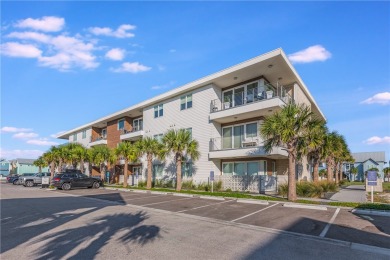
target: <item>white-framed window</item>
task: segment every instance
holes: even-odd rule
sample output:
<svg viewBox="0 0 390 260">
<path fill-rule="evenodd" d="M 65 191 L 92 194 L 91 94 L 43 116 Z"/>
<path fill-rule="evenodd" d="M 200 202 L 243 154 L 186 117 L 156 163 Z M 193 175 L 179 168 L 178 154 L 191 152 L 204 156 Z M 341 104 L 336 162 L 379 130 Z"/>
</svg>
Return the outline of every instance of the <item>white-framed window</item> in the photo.
<svg viewBox="0 0 390 260">
<path fill-rule="evenodd" d="M 138 131 L 143 130 L 143 118 L 138 118 L 140 119 L 134 119 L 133 122 L 133 131 Z"/>
<path fill-rule="evenodd" d="M 158 105 L 154 106 L 154 118 L 162 117 L 163 115 L 163 104 Z"/>
<path fill-rule="evenodd" d="M 73 135 L 73 141 L 77 141 L 77 133 L 76 133 L 74 134 Z"/>
<path fill-rule="evenodd" d="M 119 121 L 118 119 L 117 126 L 117 130 L 123 130 L 125 127 L 125 120 L 124 119 L 120 119 Z"/>
<path fill-rule="evenodd" d="M 258 134 L 260 122 L 251 122 L 243 124 L 228 126 L 222 128 L 222 149 L 234 149 L 241 148 L 245 146 L 257 146 L 259 143 L 259 134 Z"/>
<path fill-rule="evenodd" d="M 82 139 L 85 139 L 86 137 L 86 130 L 83 130 L 82 133 Z"/>
<path fill-rule="evenodd" d="M 225 175 L 231 176 L 232 175 L 244 176 L 246 175 L 250 176 L 265 175 L 267 174 L 267 161 L 263 160 L 259 160 L 261 161 L 250 161 L 226 162 L 222 164 L 222 174 Z"/>
<path fill-rule="evenodd" d="M 162 142 L 163 134 L 157 134 L 153 136 L 153 138 L 160 142 Z"/>
<path fill-rule="evenodd" d="M 183 162 L 182 165 L 182 177 L 192 177 L 193 172 L 192 171 L 192 162 Z"/>
<path fill-rule="evenodd" d="M 184 110 L 192 107 L 192 94 L 187 94 L 189 95 L 182 96 L 180 99 L 180 110 Z"/>
</svg>

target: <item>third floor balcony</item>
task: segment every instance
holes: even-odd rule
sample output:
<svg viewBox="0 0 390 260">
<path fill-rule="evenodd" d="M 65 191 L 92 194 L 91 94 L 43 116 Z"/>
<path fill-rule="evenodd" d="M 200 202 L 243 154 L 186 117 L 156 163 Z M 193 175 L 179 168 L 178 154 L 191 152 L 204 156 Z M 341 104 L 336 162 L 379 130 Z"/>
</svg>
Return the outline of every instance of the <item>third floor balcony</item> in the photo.
<svg viewBox="0 0 390 260">
<path fill-rule="evenodd" d="M 144 134 L 144 131 L 142 126 L 136 126 L 138 127 L 134 127 L 130 130 L 123 129 L 120 136 L 120 140 L 136 141 L 137 140 L 142 138 Z"/>
</svg>

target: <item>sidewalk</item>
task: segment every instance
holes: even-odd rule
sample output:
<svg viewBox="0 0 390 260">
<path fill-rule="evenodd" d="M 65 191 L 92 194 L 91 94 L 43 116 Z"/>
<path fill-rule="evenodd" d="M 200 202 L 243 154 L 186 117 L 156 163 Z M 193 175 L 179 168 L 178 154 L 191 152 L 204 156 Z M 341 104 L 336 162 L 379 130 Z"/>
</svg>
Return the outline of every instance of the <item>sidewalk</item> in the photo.
<svg viewBox="0 0 390 260">
<path fill-rule="evenodd" d="M 329 199 L 330 201 L 349 202 L 354 202 L 363 203 L 367 202 L 366 197 L 365 186 L 363 185 L 352 185 L 344 188 L 341 188 L 340 191 L 335 194 Z"/>
</svg>

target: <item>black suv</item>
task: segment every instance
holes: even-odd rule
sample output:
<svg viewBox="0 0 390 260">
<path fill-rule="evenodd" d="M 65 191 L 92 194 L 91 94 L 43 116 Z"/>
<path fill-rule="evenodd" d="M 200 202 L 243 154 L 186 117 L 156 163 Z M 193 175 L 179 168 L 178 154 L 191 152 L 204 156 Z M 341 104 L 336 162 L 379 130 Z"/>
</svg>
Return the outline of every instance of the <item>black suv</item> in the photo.
<svg viewBox="0 0 390 260">
<path fill-rule="evenodd" d="M 86 187 L 89 188 L 99 188 L 102 184 L 101 180 L 96 178 L 90 177 L 84 174 L 75 172 L 64 172 L 60 173 L 57 173 L 53 178 L 51 181 L 51 185 L 58 188 L 58 189 L 69 190 L 72 188 Z"/>
</svg>

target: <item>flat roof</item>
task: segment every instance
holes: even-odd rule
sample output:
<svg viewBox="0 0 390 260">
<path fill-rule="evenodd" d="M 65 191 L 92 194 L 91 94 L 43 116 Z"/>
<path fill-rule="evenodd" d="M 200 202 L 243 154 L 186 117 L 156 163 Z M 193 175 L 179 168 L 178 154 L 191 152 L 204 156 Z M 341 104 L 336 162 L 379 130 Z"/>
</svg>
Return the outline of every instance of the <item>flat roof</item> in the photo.
<svg viewBox="0 0 390 260">
<path fill-rule="evenodd" d="M 103 117 L 78 127 L 71 129 L 61 134 L 56 138 L 63 139 L 68 139 L 70 135 L 80 131 L 94 126 L 98 127 L 104 123 L 128 115 L 130 111 L 139 111 L 145 108 L 162 101 L 201 87 L 213 83 L 221 87 L 232 85 L 239 82 L 233 80 L 233 78 L 237 78 L 236 75 L 240 75 L 243 80 L 253 78 L 259 75 L 259 71 L 269 73 L 266 78 L 272 82 L 276 82 L 281 74 L 275 68 L 273 72 L 269 68 L 270 63 L 271 64 L 282 69 L 286 76 L 283 80 L 292 82 L 296 81 L 307 96 L 313 106 L 314 112 L 320 116 L 325 120 L 325 117 L 319 108 L 317 104 L 304 83 L 290 62 L 282 49 L 279 48 L 245 61 L 238 64 L 201 78 L 166 92 L 155 97 L 144 101 Z"/>
</svg>

